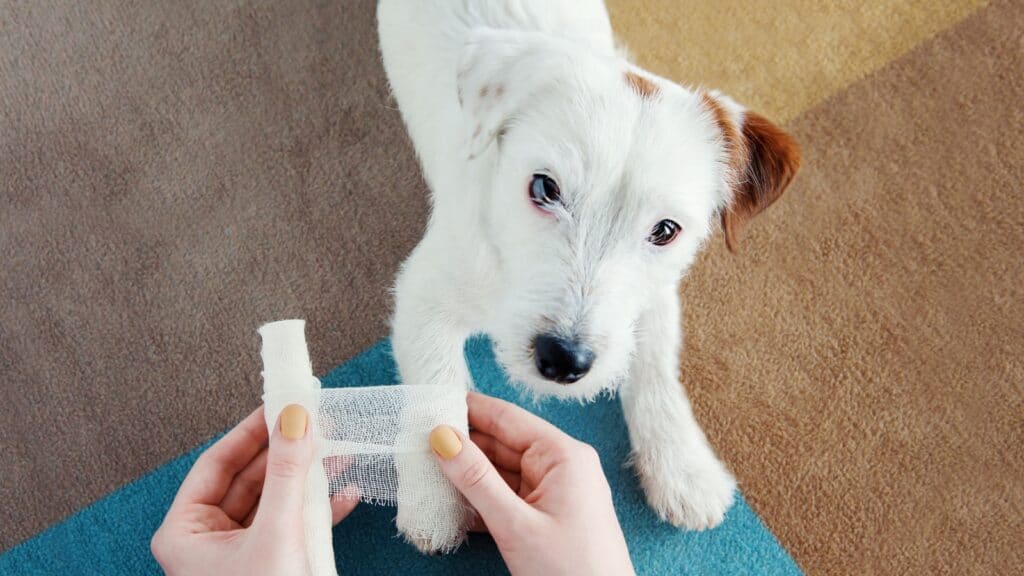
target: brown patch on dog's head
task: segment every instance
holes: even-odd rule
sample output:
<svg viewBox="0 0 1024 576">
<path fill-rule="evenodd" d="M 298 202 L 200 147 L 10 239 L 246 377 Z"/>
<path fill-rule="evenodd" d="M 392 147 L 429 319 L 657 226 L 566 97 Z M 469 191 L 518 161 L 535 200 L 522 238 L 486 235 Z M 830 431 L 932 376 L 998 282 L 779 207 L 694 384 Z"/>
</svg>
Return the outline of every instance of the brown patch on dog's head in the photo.
<svg viewBox="0 0 1024 576">
<path fill-rule="evenodd" d="M 715 98 L 706 92 L 701 94 L 702 103 L 710 110 L 718 127 L 722 134 L 723 140 L 729 159 L 729 177 L 733 178 L 741 172 L 742 167 L 746 162 L 747 151 L 740 133 L 725 107 Z"/>
<path fill-rule="evenodd" d="M 761 115 L 748 111 L 743 112 L 742 126 L 738 127 L 732 117 L 720 101 L 705 92 L 701 99 L 712 114 L 722 134 L 729 158 L 728 183 L 732 190 L 731 204 L 721 213 L 721 220 L 727 246 L 730 251 L 736 250 L 740 228 L 748 220 L 764 210 L 778 199 L 788 187 L 800 167 L 801 157 L 799 146 L 793 138 Z"/>
<path fill-rule="evenodd" d="M 635 92 L 642 97 L 647 98 L 652 98 L 659 93 L 659 88 L 651 80 L 631 71 L 626 71 L 625 76 L 626 81 L 630 88 Z"/>
</svg>

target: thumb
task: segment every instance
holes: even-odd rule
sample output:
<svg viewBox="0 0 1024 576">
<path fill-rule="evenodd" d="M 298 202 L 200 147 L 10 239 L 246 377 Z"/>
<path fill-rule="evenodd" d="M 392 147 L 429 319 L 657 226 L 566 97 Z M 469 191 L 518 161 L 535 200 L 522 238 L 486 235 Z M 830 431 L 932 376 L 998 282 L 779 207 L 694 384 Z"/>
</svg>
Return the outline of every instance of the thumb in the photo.
<svg viewBox="0 0 1024 576">
<path fill-rule="evenodd" d="M 313 443 L 308 432 L 308 414 L 300 404 L 290 404 L 282 410 L 270 438 L 264 487 L 252 525 L 270 528 L 280 528 L 291 534 L 302 533 L 303 521 L 303 507 L 306 476 L 313 458 Z"/>
<path fill-rule="evenodd" d="M 469 439 L 449 426 L 442 425 L 435 428 L 431 433 L 429 439 L 431 447 L 438 459 L 440 468 L 458 491 L 462 493 L 487 525 L 493 534 L 503 526 L 521 524 L 509 522 L 535 512 L 513 492 L 481 450 Z"/>
</svg>

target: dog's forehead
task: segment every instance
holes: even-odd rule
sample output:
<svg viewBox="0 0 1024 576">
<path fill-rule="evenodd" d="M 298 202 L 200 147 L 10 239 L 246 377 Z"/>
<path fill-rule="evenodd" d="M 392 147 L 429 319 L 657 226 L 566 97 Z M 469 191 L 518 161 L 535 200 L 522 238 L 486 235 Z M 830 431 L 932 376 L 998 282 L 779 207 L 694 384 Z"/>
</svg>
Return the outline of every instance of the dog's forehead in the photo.
<svg viewBox="0 0 1024 576">
<path fill-rule="evenodd" d="M 634 129 L 634 139 L 626 166 L 626 176 L 638 189 L 664 198 L 666 202 L 684 204 L 692 209 L 713 210 L 715 203 L 713 199 L 722 178 L 722 167 L 719 161 L 722 152 L 720 139 L 711 118 L 696 94 L 675 86 L 668 86 L 662 99 L 651 103 L 643 109 Z"/>
<path fill-rule="evenodd" d="M 548 153 L 571 188 L 576 188 L 579 202 L 602 210 L 611 203 L 633 212 L 647 210 L 685 212 L 695 218 L 703 218 L 715 208 L 715 190 L 722 171 L 718 161 L 721 146 L 712 120 L 696 94 L 670 83 L 645 81 L 637 85 L 635 78 L 623 71 L 601 72 L 566 85 L 565 93 L 553 95 L 536 125 L 549 149 Z"/>
</svg>

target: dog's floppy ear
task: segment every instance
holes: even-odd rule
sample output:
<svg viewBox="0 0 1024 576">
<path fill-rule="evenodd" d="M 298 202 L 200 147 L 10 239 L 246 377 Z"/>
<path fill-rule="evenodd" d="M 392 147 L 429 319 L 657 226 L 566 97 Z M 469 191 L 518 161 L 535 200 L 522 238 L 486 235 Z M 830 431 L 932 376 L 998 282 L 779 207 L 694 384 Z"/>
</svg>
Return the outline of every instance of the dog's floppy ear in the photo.
<svg viewBox="0 0 1024 576">
<path fill-rule="evenodd" d="M 799 146 L 793 138 L 764 117 L 743 108 L 730 99 L 713 92 L 702 94 L 703 104 L 708 108 L 721 131 L 728 155 L 727 186 L 731 192 L 728 204 L 721 212 L 721 220 L 727 246 L 731 252 L 736 250 L 740 228 L 745 222 L 764 210 L 778 199 L 790 184 L 800 167 L 801 157 Z"/>
<path fill-rule="evenodd" d="M 565 50 L 559 41 L 536 33 L 479 28 L 472 31 L 460 54 L 457 76 L 458 99 L 466 119 L 466 138 L 470 158 L 477 156 L 493 142 L 499 140 L 504 130 L 531 96 L 553 80 L 565 65 L 565 59 L 556 57 Z"/>
</svg>

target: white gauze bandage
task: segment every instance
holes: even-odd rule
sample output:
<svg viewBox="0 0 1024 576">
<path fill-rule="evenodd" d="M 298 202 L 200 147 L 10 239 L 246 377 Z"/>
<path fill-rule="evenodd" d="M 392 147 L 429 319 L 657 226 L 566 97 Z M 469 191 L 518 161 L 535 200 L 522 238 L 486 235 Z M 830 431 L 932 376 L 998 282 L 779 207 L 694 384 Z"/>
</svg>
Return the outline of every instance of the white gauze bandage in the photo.
<svg viewBox="0 0 1024 576">
<path fill-rule="evenodd" d="M 438 425 L 446 424 L 468 434 L 465 392 L 454 386 L 397 385 L 354 388 L 321 389 L 319 380 L 313 376 L 305 340 L 303 320 L 286 320 L 261 326 L 265 411 L 268 428 L 272 433 L 281 409 L 290 404 L 301 404 L 310 416 L 309 425 L 317 455 L 308 473 L 305 486 L 304 520 L 309 574 L 319 576 L 336 574 L 331 535 L 331 514 L 329 498 L 352 498 L 354 486 L 359 498 L 367 502 L 439 510 L 461 510 L 464 504 L 461 497 L 437 466 L 428 443 L 429 432 Z M 451 518 L 425 518 L 410 536 L 430 540 L 437 534 L 450 529 Z"/>
</svg>

